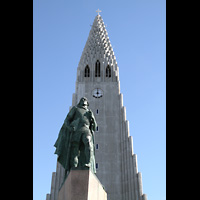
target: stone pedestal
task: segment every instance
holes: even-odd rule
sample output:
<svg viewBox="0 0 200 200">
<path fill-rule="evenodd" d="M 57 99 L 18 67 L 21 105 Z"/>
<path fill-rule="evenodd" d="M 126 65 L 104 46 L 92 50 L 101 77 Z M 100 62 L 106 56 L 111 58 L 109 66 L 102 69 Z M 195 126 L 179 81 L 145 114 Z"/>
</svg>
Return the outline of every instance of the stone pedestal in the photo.
<svg viewBox="0 0 200 200">
<path fill-rule="evenodd" d="M 60 190 L 58 194 L 58 199 L 56 200 L 107 200 L 107 194 L 97 177 L 89 170 L 71 170 L 63 185 Z"/>
</svg>

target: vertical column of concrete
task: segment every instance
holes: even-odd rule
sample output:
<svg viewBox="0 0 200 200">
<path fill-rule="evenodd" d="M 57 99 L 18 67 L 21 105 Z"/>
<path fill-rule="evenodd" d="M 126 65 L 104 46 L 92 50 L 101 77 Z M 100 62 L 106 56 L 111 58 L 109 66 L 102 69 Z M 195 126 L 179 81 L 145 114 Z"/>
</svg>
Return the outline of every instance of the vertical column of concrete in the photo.
<svg viewBox="0 0 200 200">
<path fill-rule="evenodd" d="M 138 187 L 139 195 L 139 199 L 142 200 L 142 193 L 143 195 L 142 186 L 142 176 L 141 172 L 138 172 L 138 176 L 137 174 L 138 180 Z"/>
<path fill-rule="evenodd" d="M 122 186 L 122 199 L 125 199 L 125 188 L 124 183 L 125 179 L 124 170 L 125 172 L 124 165 L 124 161 L 125 163 L 124 156 L 124 141 L 123 126 L 123 117 L 120 118 L 121 130 L 121 153 L 122 151 L 121 156 L 121 164 L 122 178 L 122 182 L 121 180 Z M 123 100 L 123 96 L 124 95 L 120 94 L 120 103 L 119 108 L 120 106 L 120 112 L 122 112 Z"/>
<path fill-rule="evenodd" d="M 56 170 L 55 183 L 54 196 L 54 200 L 58 199 L 57 198 L 59 187 L 59 180 L 60 176 L 59 178 L 60 174 L 60 167 L 58 165 L 58 161 L 57 164 Z"/>
<path fill-rule="evenodd" d="M 123 151 L 124 157 L 124 164 L 123 162 L 124 168 L 124 173 L 125 181 L 124 179 L 125 193 L 125 199 L 128 200 L 129 200 L 128 194 L 129 190 L 128 185 L 128 169 L 127 154 L 127 140 L 125 132 L 126 134 L 126 125 L 125 121 L 123 122 L 124 126 L 123 132 L 124 138 L 124 153 Z"/>
<path fill-rule="evenodd" d="M 129 136 L 129 124 L 128 120 L 126 120 L 125 125 L 126 125 L 125 128 L 126 144 L 126 150 L 125 148 L 126 152 L 126 156 L 127 172 L 127 182 L 128 196 L 128 200 L 131 200 L 131 192 L 130 177 L 130 159 L 129 144 L 128 140 Z"/>
<path fill-rule="evenodd" d="M 135 189 L 134 192 L 135 190 L 135 199 L 138 200 L 139 200 L 138 186 L 137 175 L 138 171 L 137 164 L 137 156 L 135 153 L 133 156 L 133 163 L 134 169 L 133 167 L 134 171 L 134 178 L 133 176 Z"/>
<path fill-rule="evenodd" d="M 63 167 L 61 166 L 59 162 L 57 162 L 57 165 L 56 172 L 53 172 L 52 177 L 51 190 L 50 197 L 47 198 L 50 198 L 46 200 L 57 200 L 59 189 L 63 181 L 64 175 L 64 171 L 65 171 Z"/>
<path fill-rule="evenodd" d="M 135 173 L 136 175 L 135 170 L 135 166 L 134 162 L 135 164 L 134 159 L 134 153 L 131 157 L 132 166 L 131 170 L 132 178 L 131 176 L 132 179 L 133 189 L 132 193 L 133 191 L 133 199 L 136 200 L 137 200 L 136 192 L 135 179 Z"/>
<path fill-rule="evenodd" d="M 113 83 L 115 80 L 115 73 L 114 66 L 112 65 L 110 66 L 111 70 L 111 76 Z"/>
<path fill-rule="evenodd" d="M 121 121 L 122 133 L 121 131 L 122 139 L 121 141 L 123 149 L 122 148 L 123 161 L 122 159 L 123 172 L 122 170 L 123 178 L 122 184 L 123 186 L 123 193 L 124 193 L 123 195 L 125 200 L 126 200 L 126 193 L 125 178 L 125 170 L 126 170 L 125 166 L 124 162 L 125 164 L 125 156 L 124 152 L 125 144 L 124 146 L 125 141 L 124 130 L 124 117 L 125 119 L 124 115 L 124 111 L 125 112 L 123 107 L 123 103 L 122 103 L 121 112 Z M 123 102 L 123 96 L 121 93 L 121 101 Z"/>
<path fill-rule="evenodd" d="M 127 172 L 128 168 L 127 163 L 126 145 L 126 127 L 125 123 L 126 117 L 126 110 L 124 106 L 122 108 L 122 129 L 123 141 L 122 141 L 124 145 L 123 153 L 124 157 L 124 162 L 122 163 L 124 166 L 124 172 L 123 170 L 124 176 L 124 184 L 123 182 L 125 190 L 124 191 L 125 200 L 128 200 L 128 183 L 127 185 L 128 181 L 127 180 L 128 176 Z"/>
<path fill-rule="evenodd" d="M 56 172 L 53 172 L 52 174 L 51 189 L 50 194 L 47 194 L 46 196 L 46 200 L 57 200 L 59 189 L 62 183 L 64 176 L 64 169 L 59 163 L 58 161 L 57 163 Z"/>
<path fill-rule="evenodd" d="M 89 61 L 90 75 L 89 80 L 91 83 L 92 79 L 92 56 L 90 56 Z M 91 53 L 91 55 L 92 55 L 92 54 Z"/>
<path fill-rule="evenodd" d="M 132 167 L 133 169 L 132 162 L 132 137 L 130 136 L 129 127 L 129 122 L 127 119 L 126 123 L 127 121 L 127 126 L 126 124 L 127 130 L 127 143 L 128 141 L 127 148 L 128 158 L 129 172 L 128 170 L 129 176 L 128 182 L 129 188 L 129 199 L 132 200 L 133 198 L 133 192 L 134 188 L 132 182 Z"/>
<path fill-rule="evenodd" d="M 46 196 L 46 200 L 50 200 L 50 194 L 47 194 Z"/>
<path fill-rule="evenodd" d="M 54 196 L 55 192 L 55 188 L 56 178 L 56 172 L 53 172 L 52 175 L 51 190 L 51 191 L 50 195 L 51 193 L 50 197 L 51 196 L 50 200 L 55 200 Z"/>
<path fill-rule="evenodd" d="M 148 195 L 144 194 L 143 193 L 142 200 L 147 200 L 147 196 Z"/>
<path fill-rule="evenodd" d="M 105 70 L 105 64 L 104 59 L 101 54 L 102 66 L 102 81 L 105 82 L 105 75 L 106 77 Z"/>
<path fill-rule="evenodd" d="M 131 135 L 129 138 L 129 153 L 130 167 L 130 179 L 131 193 L 131 200 L 134 199 L 134 195 L 135 197 L 134 192 L 135 186 L 134 188 L 134 183 L 133 176 L 134 178 L 133 173 L 133 168 L 134 168 L 132 160 L 133 158 L 133 140 Z"/>
<path fill-rule="evenodd" d="M 59 189 L 62 183 L 64 176 L 63 178 L 63 173 L 64 169 L 58 161 L 57 163 L 56 174 L 55 187 L 54 196 L 54 200 L 57 200 Z"/>
<path fill-rule="evenodd" d="M 64 176 L 64 172 L 65 170 L 64 169 L 59 162 L 57 162 L 57 166 L 56 175 L 57 173 L 56 177 L 56 181 L 57 189 L 56 187 L 57 191 L 55 196 L 57 198 L 55 200 L 57 199 L 58 192 L 63 181 Z"/>
</svg>

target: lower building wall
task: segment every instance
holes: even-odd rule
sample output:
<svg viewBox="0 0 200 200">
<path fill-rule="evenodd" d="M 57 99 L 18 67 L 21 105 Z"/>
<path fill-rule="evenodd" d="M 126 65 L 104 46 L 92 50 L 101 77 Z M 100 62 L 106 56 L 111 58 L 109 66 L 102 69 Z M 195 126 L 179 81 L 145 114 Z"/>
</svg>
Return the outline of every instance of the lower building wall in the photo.
<svg viewBox="0 0 200 200">
<path fill-rule="evenodd" d="M 86 96 L 88 98 L 90 105 L 90 109 L 94 112 L 97 123 L 100 127 L 99 132 L 95 134 L 95 141 L 99 144 L 99 148 L 96 152 L 96 162 L 99 162 L 100 169 L 97 170 L 97 176 L 101 182 L 105 187 L 107 191 L 108 196 L 108 200 L 147 200 L 147 196 L 143 194 L 142 187 L 142 177 L 140 172 L 138 173 L 137 159 L 137 155 L 133 153 L 133 142 L 129 132 L 129 123 L 126 119 L 126 109 L 123 105 L 123 98 L 122 94 L 109 94 L 105 99 L 95 100 L 90 97 L 90 92 L 92 91 L 92 87 L 98 87 L 98 85 L 95 85 L 90 88 L 89 86 L 81 85 L 78 84 L 77 86 L 80 91 L 74 94 L 73 95 L 72 106 L 76 105 L 82 96 Z M 62 166 L 57 162 L 56 172 L 53 172 L 52 177 L 51 191 L 50 194 L 47 194 L 46 200 L 57 200 L 58 192 L 63 180 L 64 176 L 64 170 Z M 101 87 L 104 91 L 104 97 L 106 93 L 106 90 L 110 91 L 110 85 L 105 85 Z M 98 108 L 100 114 L 96 115 L 95 112 Z M 114 106 L 108 101 L 115 102 L 115 106 Z M 114 95 L 115 99 L 111 99 Z M 114 89 L 117 86 L 113 85 Z M 112 116 L 112 119 L 108 118 Z"/>
</svg>

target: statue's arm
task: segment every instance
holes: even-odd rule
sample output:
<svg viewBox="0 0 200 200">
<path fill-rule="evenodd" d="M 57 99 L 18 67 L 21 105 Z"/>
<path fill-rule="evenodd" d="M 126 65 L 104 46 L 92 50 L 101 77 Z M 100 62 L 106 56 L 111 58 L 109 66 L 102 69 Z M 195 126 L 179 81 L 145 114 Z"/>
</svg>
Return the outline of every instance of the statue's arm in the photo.
<svg viewBox="0 0 200 200">
<path fill-rule="evenodd" d="M 97 123 L 94 116 L 93 112 L 90 110 L 89 110 L 91 117 L 91 129 L 92 131 L 96 131 L 97 125 Z"/>
<path fill-rule="evenodd" d="M 76 107 L 74 105 L 67 115 L 66 119 L 64 120 L 64 124 L 67 126 L 69 126 L 71 122 L 72 122 L 76 111 Z"/>
</svg>

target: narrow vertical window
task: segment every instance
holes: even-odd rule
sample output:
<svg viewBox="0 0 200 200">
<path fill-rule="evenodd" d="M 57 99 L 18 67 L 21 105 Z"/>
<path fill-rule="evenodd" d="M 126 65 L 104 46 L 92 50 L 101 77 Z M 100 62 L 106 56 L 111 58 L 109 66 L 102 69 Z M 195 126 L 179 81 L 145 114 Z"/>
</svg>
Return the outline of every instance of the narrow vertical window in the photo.
<svg viewBox="0 0 200 200">
<path fill-rule="evenodd" d="M 98 108 L 96 111 L 96 114 L 99 114 Z"/>
<path fill-rule="evenodd" d="M 111 77 L 111 69 L 109 65 L 106 67 L 106 77 Z"/>
<path fill-rule="evenodd" d="M 96 144 L 96 148 L 98 151 L 98 144 Z"/>
<path fill-rule="evenodd" d="M 88 65 L 85 67 L 85 77 L 90 77 L 90 69 Z"/>
<path fill-rule="evenodd" d="M 95 66 L 95 77 L 100 77 L 100 63 L 98 59 Z"/>
<path fill-rule="evenodd" d="M 98 125 L 96 128 L 97 133 L 99 130 Z"/>
<path fill-rule="evenodd" d="M 98 169 L 98 163 L 96 163 L 96 169 Z"/>
</svg>

